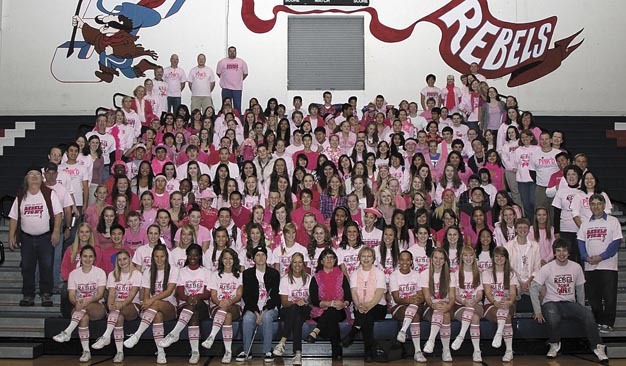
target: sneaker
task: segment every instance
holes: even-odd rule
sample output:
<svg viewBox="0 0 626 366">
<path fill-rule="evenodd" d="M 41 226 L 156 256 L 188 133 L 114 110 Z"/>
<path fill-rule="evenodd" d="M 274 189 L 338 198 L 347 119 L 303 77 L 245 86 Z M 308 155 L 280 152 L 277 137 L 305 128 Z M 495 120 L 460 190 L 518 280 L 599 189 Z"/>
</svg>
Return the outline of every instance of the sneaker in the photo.
<svg viewBox="0 0 626 366">
<path fill-rule="evenodd" d="M 221 361 L 224 364 L 230 364 L 232 359 L 232 353 L 227 351 L 224 355 Z"/>
<path fill-rule="evenodd" d="M 136 334 L 132 334 L 125 342 L 124 340 L 124 347 L 128 348 L 132 348 L 138 343 L 140 338 Z"/>
<path fill-rule="evenodd" d="M 122 352 L 117 352 L 113 359 L 113 363 L 119 363 L 123 362 L 124 358 L 124 353 Z"/>
<path fill-rule="evenodd" d="M 178 341 L 179 337 L 178 335 L 175 335 L 171 333 L 168 334 L 168 335 L 164 337 L 160 342 L 159 340 L 158 346 L 162 348 L 166 348 L 170 346 L 172 344 Z"/>
<path fill-rule="evenodd" d="M 613 330 L 614 329 L 610 326 L 606 325 L 599 325 L 599 332 L 605 334 L 611 333 Z"/>
<path fill-rule="evenodd" d="M 434 340 L 430 340 L 430 338 L 425 344 L 423 350 L 424 353 L 432 353 L 434 348 L 435 343 Z"/>
<path fill-rule="evenodd" d="M 207 349 L 210 349 L 212 346 L 214 342 L 214 338 L 215 339 L 213 335 L 211 335 L 203 342 L 202 342 L 201 346 Z"/>
<path fill-rule="evenodd" d="M 266 352 L 264 358 L 264 362 L 269 363 L 274 361 L 274 358 L 272 352 Z"/>
<path fill-rule="evenodd" d="M 25 307 L 23 306 L 33 306 L 35 305 L 34 300 L 32 297 L 24 297 L 21 301 L 20 299 L 19 306 Z"/>
<path fill-rule="evenodd" d="M 50 294 L 48 293 L 46 293 L 41 295 L 41 306 L 44 307 L 52 307 L 53 305 L 53 301 Z"/>
<path fill-rule="evenodd" d="M 94 349 L 98 350 L 104 348 L 104 347 L 109 345 L 111 341 L 110 338 L 107 337 L 107 338 L 100 336 L 96 341 L 91 347 Z"/>
<path fill-rule="evenodd" d="M 472 357 L 472 361 L 478 363 L 482 363 L 482 359 L 481 352 L 480 350 L 475 350 L 473 353 Z"/>
<path fill-rule="evenodd" d="M 417 362 L 419 362 L 424 363 L 428 361 L 421 351 L 416 351 L 414 355 L 414 360 Z"/>
<path fill-rule="evenodd" d="M 559 342 L 557 343 L 549 343 L 550 348 L 547 354 L 548 359 L 549 358 L 556 358 L 561 347 L 561 343 Z"/>
<path fill-rule="evenodd" d="M 196 364 L 199 362 L 200 356 L 199 352 L 197 351 L 192 351 L 191 356 L 188 362 L 188 363 L 192 364 Z"/>
<path fill-rule="evenodd" d="M 90 351 L 83 351 L 81 357 L 79 358 L 79 362 L 87 362 L 91 360 L 91 355 Z"/>
<path fill-rule="evenodd" d="M 242 351 L 236 356 L 235 360 L 238 362 L 244 362 L 244 361 L 252 359 L 252 357 L 251 355 L 247 355 L 246 353 Z"/>
<path fill-rule="evenodd" d="M 606 354 L 606 345 L 598 344 L 594 350 L 593 351 L 594 353 L 597 357 L 599 361 L 605 363 L 609 360 L 607 355 Z"/>
<path fill-rule="evenodd" d="M 495 348 L 500 348 L 502 343 L 502 333 L 495 333 L 492 343 L 492 347 Z"/>
<path fill-rule="evenodd" d="M 281 342 L 280 342 L 274 347 L 273 351 L 273 355 L 279 357 L 283 356 L 283 355 L 285 351 L 285 344 Z"/>
<path fill-rule="evenodd" d="M 502 362 L 511 362 L 513 359 L 513 351 L 511 350 L 507 350 L 504 355 L 502 359 Z"/>
<path fill-rule="evenodd" d="M 302 357 L 301 353 L 296 353 L 292 360 L 292 364 L 295 365 L 302 365 Z"/>
<path fill-rule="evenodd" d="M 458 336 L 457 336 L 453 342 L 451 346 L 452 350 L 458 350 L 461 346 L 464 340 L 464 337 Z"/>
<path fill-rule="evenodd" d="M 446 349 L 444 348 L 442 352 L 442 361 L 445 362 L 452 362 L 452 358 L 450 349 Z"/>
<path fill-rule="evenodd" d="M 396 340 L 401 343 L 405 343 L 406 339 L 406 332 L 402 331 L 399 331 L 398 336 L 397 334 Z"/>
<path fill-rule="evenodd" d="M 61 332 L 53 337 L 53 340 L 59 343 L 61 343 L 68 342 L 71 338 L 70 334 L 69 334 L 64 331 Z"/>
<path fill-rule="evenodd" d="M 157 358 L 156 363 L 159 364 L 165 364 L 167 363 L 166 354 L 163 352 L 158 352 L 157 354 Z"/>
</svg>

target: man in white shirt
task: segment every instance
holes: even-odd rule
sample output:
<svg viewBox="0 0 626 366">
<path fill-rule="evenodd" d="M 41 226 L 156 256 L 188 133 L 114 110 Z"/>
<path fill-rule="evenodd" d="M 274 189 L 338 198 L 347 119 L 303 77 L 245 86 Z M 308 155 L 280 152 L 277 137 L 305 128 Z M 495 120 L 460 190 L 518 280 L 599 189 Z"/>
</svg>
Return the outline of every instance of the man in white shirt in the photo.
<svg viewBox="0 0 626 366">
<path fill-rule="evenodd" d="M 66 162 L 63 162 L 58 166 L 58 170 L 67 174 L 70 178 L 70 182 L 74 195 L 74 199 L 79 213 L 83 212 L 83 206 L 87 206 L 89 195 L 89 180 L 88 173 L 85 166 L 79 163 L 77 160 L 79 153 L 79 147 L 75 142 L 68 145 L 66 153 L 67 158 Z"/>
<path fill-rule="evenodd" d="M 167 83 L 163 80 L 164 70 L 162 66 L 158 66 L 154 71 L 153 92 L 156 96 L 158 104 L 162 110 L 157 114 L 155 113 L 160 119 L 162 112 L 166 112 L 167 104 Z"/>
<path fill-rule="evenodd" d="M 546 195 L 546 191 L 549 184 L 550 179 L 553 174 L 559 170 L 558 164 L 555 156 L 561 152 L 559 149 L 552 148 L 552 140 L 550 132 L 543 131 L 540 136 L 539 146 L 532 155 L 529 162 L 532 178 L 534 170 L 536 184 L 535 195 L 535 207 L 550 207 L 551 203 Z"/>
<path fill-rule="evenodd" d="M 178 55 L 172 54 L 170 58 L 170 66 L 164 69 L 163 79 L 167 85 L 167 111 L 176 114 L 178 113 L 178 109 L 181 103 L 181 99 L 182 91 L 184 88 L 186 80 L 186 75 L 184 69 L 178 67 L 179 61 Z"/>
<path fill-rule="evenodd" d="M 562 239 L 556 239 L 553 245 L 555 259 L 542 267 L 538 272 L 532 283 L 531 294 L 534 316 L 538 323 L 548 322 L 549 328 L 549 344 L 550 348 L 547 354 L 547 358 L 556 358 L 561 347 L 560 323 L 562 319 L 576 319 L 579 326 L 583 326 L 590 344 L 590 348 L 601 362 L 607 363 L 606 346 L 602 342 L 592 313 L 584 306 L 585 300 L 585 280 L 582 269 L 578 264 L 568 259 L 569 255 L 568 242 Z M 541 289 L 545 289 L 545 296 L 540 300 Z"/>
<path fill-rule="evenodd" d="M 211 166 L 209 171 L 209 175 L 213 180 L 220 164 L 226 165 L 228 168 L 230 177 L 234 178 L 239 176 L 240 174 L 238 165 L 229 161 L 230 157 L 230 152 L 229 148 L 225 147 L 221 147 L 219 150 L 219 161 L 215 164 Z"/>
<path fill-rule="evenodd" d="M 106 131 L 107 118 L 105 114 L 101 114 L 97 116 L 96 123 L 96 130 L 86 133 L 86 139 L 88 140 L 92 135 L 96 135 L 100 140 L 100 146 L 102 150 L 102 155 L 105 169 L 104 170 L 103 179 L 106 180 L 109 176 L 109 168 L 111 161 L 111 153 L 115 152 L 117 148 L 116 142 L 113 136 Z"/>
<path fill-rule="evenodd" d="M 188 78 L 188 82 L 192 93 L 191 100 L 191 110 L 199 109 L 203 114 L 206 108 L 213 105 L 211 94 L 215 86 L 215 76 L 213 71 L 210 67 L 206 66 L 206 56 L 203 54 L 198 54 L 197 59 L 198 65 L 190 70 Z"/>
</svg>

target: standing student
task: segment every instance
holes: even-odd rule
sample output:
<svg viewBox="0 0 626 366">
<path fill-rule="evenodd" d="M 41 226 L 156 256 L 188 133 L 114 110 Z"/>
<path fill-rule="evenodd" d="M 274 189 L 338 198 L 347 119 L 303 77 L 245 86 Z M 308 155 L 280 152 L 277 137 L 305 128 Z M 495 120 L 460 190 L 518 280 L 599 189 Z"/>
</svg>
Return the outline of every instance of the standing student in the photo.
<svg viewBox="0 0 626 366">
<path fill-rule="evenodd" d="M 114 271 L 109 274 L 107 281 L 108 296 L 107 305 L 109 312 L 106 329 L 104 333 L 92 346 L 93 349 L 101 349 L 110 344 L 111 336 L 113 333 L 116 349 L 116 354 L 112 361 L 115 363 L 121 363 L 124 359 L 123 347 L 124 335 L 123 325 L 125 320 L 135 320 L 138 316 L 139 301 L 138 292 L 141 285 L 142 276 L 140 271 L 136 270 L 131 262 L 131 256 L 126 250 L 122 250 L 117 253 L 115 267 Z"/>
<path fill-rule="evenodd" d="M 284 322 L 279 343 L 274 347 L 273 354 L 280 357 L 284 354 L 286 341 L 289 335 L 293 335 L 293 350 L 295 355 L 292 361 L 294 365 L 302 365 L 302 326 L 305 321 L 310 318 L 311 311 L 309 293 L 311 276 L 306 273 L 305 266 L 305 258 L 302 253 L 296 252 L 291 257 L 287 274 L 281 278 L 279 290 L 282 306 L 280 312 L 281 318 Z"/>
<path fill-rule="evenodd" d="M 415 349 L 414 358 L 415 362 L 426 362 L 426 359 L 421 351 L 420 344 L 420 322 L 421 312 L 419 307 L 424 301 L 424 296 L 421 288 L 418 283 L 419 279 L 419 273 L 413 270 L 413 256 L 410 251 L 402 251 L 399 256 L 399 264 L 397 269 L 391 274 L 389 287 L 394 303 L 390 310 L 393 318 L 402 322 L 400 330 L 396 338 L 398 342 L 405 343 L 406 339 L 406 332 L 409 328 L 411 337 Z"/>
<path fill-rule="evenodd" d="M 151 259 L 152 263 L 148 270 L 143 273 L 141 285 L 141 321 L 136 332 L 131 335 L 124 343 L 125 348 L 132 348 L 138 343 L 141 336 L 152 323 L 152 328 L 154 340 L 157 345 L 157 364 L 167 364 L 165 352 L 163 348 L 158 346 L 158 342 L 163 339 L 164 333 L 164 329 L 163 322 L 176 319 L 176 300 L 174 297 L 174 292 L 178 275 L 178 268 L 169 264 L 169 253 L 166 246 L 162 244 L 157 244 L 153 249 Z"/>
<path fill-rule="evenodd" d="M 493 264 L 492 269 L 483 272 L 483 284 L 485 291 L 485 298 L 484 313 L 486 319 L 497 324 L 497 329 L 492 342 L 492 347 L 500 348 L 503 337 L 506 349 L 502 361 L 507 362 L 512 361 L 513 357 L 512 343 L 513 331 L 511 320 L 515 311 L 514 306 L 517 293 L 517 278 L 515 274 L 512 270 L 509 258 L 509 252 L 503 247 L 496 247 L 493 252 Z"/>
<path fill-rule="evenodd" d="M 253 341 L 254 331 L 256 327 L 260 327 L 263 334 L 263 350 L 265 362 L 273 362 L 273 357 L 271 344 L 272 340 L 273 322 L 278 318 L 278 309 L 280 305 L 279 289 L 280 279 L 278 271 L 267 265 L 267 251 L 266 246 L 260 245 L 250 250 L 249 257 L 253 258 L 254 262 L 254 266 L 243 271 L 243 286 L 244 313 L 242 322 L 243 334 L 243 351 L 235 358 L 239 362 L 249 360 L 252 356 L 246 353 Z"/>
<path fill-rule="evenodd" d="M 461 257 L 462 262 L 461 267 L 458 272 L 458 286 L 456 290 L 454 310 L 454 318 L 462 322 L 460 331 L 452 345 L 452 350 L 458 350 L 461 346 L 467 331 L 469 328 L 472 345 L 474 349 L 472 358 L 473 362 L 482 362 L 480 346 L 480 320 L 483 316 L 483 307 L 482 303 L 483 289 L 480 272 L 478 268 L 476 255 L 474 249 L 470 246 L 465 245 L 462 250 Z"/>
<path fill-rule="evenodd" d="M 242 96 L 243 82 L 248 76 L 248 66 L 246 62 L 240 58 L 237 58 L 237 48 L 231 45 L 228 49 L 228 57 L 219 61 L 216 68 L 216 73 L 220 79 L 220 86 L 222 89 L 222 100 L 231 99 L 233 106 L 238 113 L 241 114 L 241 100 Z"/>
<path fill-rule="evenodd" d="M 578 321 L 580 326 L 584 327 L 584 331 L 589 341 L 590 347 L 600 362 L 608 363 L 608 358 L 606 354 L 606 346 L 602 344 L 598 329 L 592 312 L 585 308 L 585 279 L 580 265 L 568 259 L 569 255 L 568 242 L 563 239 L 556 239 L 553 245 L 555 260 L 542 267 L 533 282 L 531 290 L 531 296 L 536 320 L 540 323 L 547 322 L 549 326 L 549 341 L 550 348 L 547 354 L 547 358 L 556 358 L 561 347 L 560 338 L 561 338 L 560 323 L 562 319 L 574 318 Z M 545 289 L 545 295 L 540 303 L 540 292 L 544 292 L 541 288 Z"/>
<path fill-rule="evenodd" d="M 450 313 L 455 301 L 455 290 L 458 285 L 456 281 L 456 276 L 451 275 L 447 254 L 442 248 L 435 248 L 432 253 L 429 271 L 425 271 L 420 274 L 419 281 L 419 285 L 422 289 L 427 307 L 424 313 L 424 320 L 432 322 L 429 337 L 423 349 L 424 353 L 432 353 L 434 348 L 436 335 L 440 333 L 440 337 L 443 349 L 442 352 L 442 360 L 445 362 L 451 362 L 450 339 L 451 334 L 450 329 Z"/>
<path fill-rule="evenodd" d="M 176 295 L 179 301 L 179 317 L 174 329 L 159 342 L 157 344 L 158 347 L 166 348 L 178 341 L 180 332 L 188 325 L 188 333 L 191 350 L 191 356 L 188 363 L 195 364 L 199 362 L 200 354 L 199 355 L 200 320 L 208 317 L 208 313 L 207 306 L 205 302 L 209 297 L 210 293 L 207 286 L 210 276 L 210 271 L 202 266 L 202 250 L 200 246 L 194 243 L 189 246 L 186 250 L 187 258 L 185 265 L 179 272 L 176 290 Z"/>
<path fill-rule="evenodd" d="M 89 347 L 89 321 L 103 319 L 106 315 L 106 310 L 102 302 L 106 285 L 106 275 L 104 271 L 93 264 L 97 260 L 95 250 L 91 245 L 86 245 L 81 249 L 80 254 L 81 266 L 70 273 L 68 280 L 69 301 L 73 306 L 71 321 L 67 328 L 57 335 L 53 337 L 53 340 L 60 343 L 68 342 L 74 329 L 78 328 L 79 337 L 82 348 L 82 354 L 79 360 L 81 362 L 88 362 L 91 358 L 91 353 Z"/>
<path fill-rule="evenodd" d="M 243 294 L 242 276 L 240 272 L 240 267 L 237 253 L 232 248 L 225 248 L 220 254 L 216 271 L 212 272 L 210 284 L 213 325 L 210 334 L 206 340 L 202 343 L 202 347 L 210 349 L 220 328 L 222 331 L 225 352 L 221 362 L 226 364 L 231 362 L 232 358 L 232 338 L 233 334 L 232 325 L 232 321 L 241 318 L 241 309 L 239 304 Z"/>
</svg>

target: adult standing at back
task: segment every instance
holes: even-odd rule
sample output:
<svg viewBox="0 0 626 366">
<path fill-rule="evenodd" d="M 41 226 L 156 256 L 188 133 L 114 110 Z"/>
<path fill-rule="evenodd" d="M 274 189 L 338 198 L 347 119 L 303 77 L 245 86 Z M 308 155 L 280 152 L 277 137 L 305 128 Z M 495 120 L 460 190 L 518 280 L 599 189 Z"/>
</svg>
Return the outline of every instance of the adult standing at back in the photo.
<svg viewBox="0 0 626 366">
<path fill-rule="evenodd" d="M 215 76 L 213 70 L 205 65 L 206 63 L 206 56 L 200 53 L 197 57 L 197 61 L 198 65 L 190 70 L 187 80 L 192 93 L 191 100 L 191 110 L 200 109 L 203 113 L 206 109 L 206 108 L 213 105 L 211 94 L 215 86 Z"/>
<path fill-rule="evenodd" d="M 53 272 L 54 247 L 59 244 L 59 240 L 61 229 L 62 207 L 56 193 L 44 185 L 41 170 L 34 167 L 28 169 L 24 182 L 13 204 L 9 214 L 10 219 L 9 228 L 9 243 L 11 250 L 21 247 L 21 269 L 23 280 L 22 290 L 23 298 L 20 302 L 19 306 L 33 306 L 35 293 L 35 271 L 38 264 L 40 276 L 39 285 L 42 306 L 52 306 Z"/>
<path fill-rule="evenodd" d="M 228 47 L 228 57 L 219 61 L 216 68 L 216 72 L 220 80 L 220 86 L 222 89 L 222 100 L 230 97 L 233 101 L 234 108 L 241 114 L 241 100 L 242 96 L 243 82 L 248 75 L 248 67 L 245 61 L 237 57 L 237 49 L 233 46 Z"/>
<path fill-rule="evenodd" d="M 184 88 L 186 80 L 186 74 L 183 68 L 178 67 L 179 61 L 178 55 L 172 54 L 170 58 L 170 66 L 164 69 L 163 80 L 167 85 L 166 91 L 167 99 L 167 111 L 176 114 L 181 103 L 181 99 L 182 91 Z"/>
</svg>

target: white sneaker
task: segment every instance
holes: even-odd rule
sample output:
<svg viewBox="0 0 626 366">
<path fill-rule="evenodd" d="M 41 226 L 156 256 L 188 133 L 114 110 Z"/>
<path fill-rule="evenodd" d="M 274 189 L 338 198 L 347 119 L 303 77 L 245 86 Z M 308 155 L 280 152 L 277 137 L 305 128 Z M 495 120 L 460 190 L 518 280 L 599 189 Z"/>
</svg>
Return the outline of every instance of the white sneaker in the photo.
<svg viewBox="0 0 626 366">
<path fill-rule="evenodd" d="M 238 362 L 243 362 L 252 359 L 252 356 L 250 355 L 246 355 L 246 353 L 242 351 L 236 356 L 235 360 Z"/>
<path fill-rule="evenodd" d="M 549 343 L 550 348 L 547 354 L 548 359 L 549 358 L 556 358 L 561 347 L 561 343 L 559 342 L 557 343 Z"/>
<path fill-rule="evenodd" d="M 232 359 L 232 353 L 227 351 L 224 355 L 221 361 L 224 364 L 230 364 Z"/>
<path fill-rule="evenodd" d="M 157 358 L 156 363 L 159 364 L 165 364 L 167 363 L 166 354 L 163 352 L 158 352 L 157 354 Z"/>
<path fill-rule="evenodd" d="M 279 343 L 274 347 L 273 351 L 273 355 L 278 357 L 282 357 L 285 351 L 285 344 L 281 342 L 277 342 Z"/>
<path fill-rule="evenodd" d="M 138 343 L 140 338 L 135 334 L 133 334 L 123 343 L 124 347 L 128 348 L 132 348 Z"/>
<path fill-rule="evenodd" d="M 428 361 L 421 351 L 416 351 L 414 355 L 414 360 L 417 362 L 419 362 L 424 363 Z"/>
<path fill-rule="evenodd" d="M 197 351 L 192 351 L 191 356 L 188 362 L 188 363 L 192 364 L 196 364 L 199 362 L 200 356 L 199 352 Z"/>
<path fill-rule="evenodd" d="M 215 339 L 213 335 L 211 335 L 203 342 L 202 342 L 201 346 L 207 349 L 210 349 L 212 346 L 214 342 L 214 338 Z"/>
<path fill-rule="evenodd" d="M 473 362 L 478 363 L 482 363 L 482 359 L 481 352 L 480 350 L 475 350 L 473 353 L 472 360 Z"/>
<path fill-rule="evenodd" d="M 453 342 L 451 346 L 452 350 L 458 350 L 461 346 L 464 340 L 464 337 L 458 336 L 457 336 Z"/>
<path fill-rule="evenodd" d="M 302 357 L 301 353 L 295 353 L 297 354 L 293 357 L 292 362 L 293 365 L 302 365 Z"/>
<path fill-rule="evenodd" d="M 62 332 L 53 337 L 53 340 L 59 343 L 63 343 L 69 341 L 71 338 L 70 334 L 69 334 L 64 331 L 62 331 Z"/>
<path fill-rule="evenodd" d="M 426 353 L 432 353 L 434 348 L 435 343 L 434 340 L 432 340 L 428 339 L 423 348 L 423 352 Z"/>
<path fill-rule="evenodd" d="M 114 358 L 113 359 L 113 363 L 119 363 L 123 362 L 124 358 L 124 353 L 122 352 L 117 352 Z"/>
<path fill-rule="evenodd" d="M 100 337 L 96 340 L 96 342 L 90 346 L 94 349 L 99 350 L 110 344 L 110 338 Z"/>
<path fill-rule="evenodd" d="M 600 362 L 607 362 L 609 359 L 607 355 L 606 354 L 606 345 L 598 344 L 594 350 L 593 351 L 594 353 L 597 357 Z"/>
<path fill-rule="evenodd" d="M 266 354 L 265 352 L 264 361 L 266 363 L 272 363 L 274 360 L 274 356 L 273 358 L 272 352 L 267 352 Z"/>
<path fill-rule="evenodd" d="M 512 361 L 514 357 L 513 356 L 513 351 L 509 350 L 507 350 L 504 355 L 502 359 L 503 362 L 510 362 Z"/>
<path fill-rule="evenodd" d="M 452 358 L 450 349 L 446 349 L 444 348 L 442 352 L 442 361 L 445 362 L 452 362 Z"/>
<path fill-rule="evenodd" d="M 402 331 L 399 331 L 396 338 L 398 342 L 403 343 L 405 343 L 406 339 L 406 332 Z"/>
<path fill-rule="evenodd" d="M 169 334 L 159 341 L 158 346 L 162 348 L 166 348 L 170 346 L 172 344 L 178 341 L 179 337 L 178 335 L 175 335 L 171 333 L 169 333 Z"/>
<path fill-rule="evenodd" d="M 500 348 L 502 343 L 502 333 L 495 333 L 492 343 L 492 347 L 495 348 Z"/>
<path fill-rule="evenodd" d="M 91 360 L 91 355 L 90 351 L 83 351 L 83 352 L 80 358 L 79 357 L 79 362 L 87 362 Z"/>
</svg>

